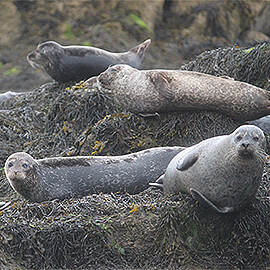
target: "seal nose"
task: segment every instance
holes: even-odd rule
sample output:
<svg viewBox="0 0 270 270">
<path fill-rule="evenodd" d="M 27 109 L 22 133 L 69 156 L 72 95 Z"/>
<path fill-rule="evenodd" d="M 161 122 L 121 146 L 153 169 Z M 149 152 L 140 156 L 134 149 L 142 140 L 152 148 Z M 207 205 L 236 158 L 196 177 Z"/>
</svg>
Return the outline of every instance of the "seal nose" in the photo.
<svg viewBox="0 0 270 270">
<path fill-rule="evenodd" d="M 27 57 L 29 59 L 30 59 L 35 57 L 35 53 L 33 52 L 32 52 L 28 54 Z"/>
<path fill-rule="evenodd" d="M 243 142 L 242 145 L 245 149 L 247 149 L 249 145 L 249 143 L 247 142 Z"/>
</svg>

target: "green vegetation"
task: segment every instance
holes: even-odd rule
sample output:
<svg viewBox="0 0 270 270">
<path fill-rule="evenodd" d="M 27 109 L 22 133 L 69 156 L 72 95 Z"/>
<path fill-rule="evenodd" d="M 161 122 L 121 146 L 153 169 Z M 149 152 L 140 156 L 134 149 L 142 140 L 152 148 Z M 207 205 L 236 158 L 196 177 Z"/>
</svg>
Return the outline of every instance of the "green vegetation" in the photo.
<svg viewBox="0 0 270 270">
<path fill-rule="evenodd" d="M 65 37 L 71 40 L 72 38 L 73 40 L 75 36 L 72 30 L 72 26 L 71 25 L 67 23 L 65 27 L 65 31 L 64 33 Z"/>
<path fill-rule="evenodd" d="M 83 44 L 85 46 L 92 46 L 90 42 L 88 41 L 84 41 Z"/>
<path fill-rule="evenodd" d="M 153 33 L 153 32 L 150 28 L 145 21 L 144 21 L 139 17 L 136 15 L 132 13 L 133 14 L 129 14 L 131 15 L 129 16 L 132 21 L 136 24 L 148 31 L 148 32 Z"/>
<path fill-rule="evenodd" d="M 21 73 L 21 68 L 17 66 L 15 66 L 9 69 L 4 72 L 4 75 L 10 75 L 8 76 L 16 75 L 20 73 Z"/>
<path fill-rule="evenodd" d="M 255 49 L 255 47 L 251 47 L 251 48 L 245 50 L 246 53 L 250 53 L 251 51 Z"/>
</svg>

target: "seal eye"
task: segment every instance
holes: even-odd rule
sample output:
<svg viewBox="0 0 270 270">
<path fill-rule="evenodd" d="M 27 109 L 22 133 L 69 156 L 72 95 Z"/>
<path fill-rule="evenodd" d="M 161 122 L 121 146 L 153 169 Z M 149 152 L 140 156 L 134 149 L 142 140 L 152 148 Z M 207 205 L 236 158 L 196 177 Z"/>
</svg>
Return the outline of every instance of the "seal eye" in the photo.
<svg viewBox="0 0 270 270">
<path fill-rule="evenodd" d="M 111 73 L 116 72 L 119 70 L 117 68 L 112 65 L 110 65 L 110 67 L 106 70 L 109 72 L 113 72 Z"/>
<path fill-rule="evenodd" d="M 8 165 L 9 168 L 13 167 L 14 163 L 13 162 L 9 162 Z"/>
<path fill-rule="evenodd" d="M 253 137 L 253 141 L 258 142 L 259 141 L 259 137 Z"/>
<path fill-rule="evenodd" d="M 240 135 L 239 135 L 235 138 L 239 141 L 243 140 L 242 139 L 242 136 Z"/>
<path fill-rule="evenodd" d="M 26 169 L 28 166 L 28 164 L 24 163 L 23 162 L 22 167 Z"/>
</svg>

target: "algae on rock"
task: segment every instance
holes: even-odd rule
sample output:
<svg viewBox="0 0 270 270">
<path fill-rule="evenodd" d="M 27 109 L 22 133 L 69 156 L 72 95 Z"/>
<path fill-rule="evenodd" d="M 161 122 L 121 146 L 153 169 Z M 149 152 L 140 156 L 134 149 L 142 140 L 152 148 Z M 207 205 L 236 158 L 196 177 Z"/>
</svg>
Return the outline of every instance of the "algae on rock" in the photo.
<svg viewBox="0 0 270 270">
<path fill-rule="evenodd" d="M 81 198 L 41 203 L 30 203 L 12 191 L 3 173 L 0 184 L 1 200 L 11 200 L 13 205 L 1 212 L 0 233 L 0 249 L 11 258 L 16 258 L 19 264 L 28 269 L 51 268 L 72 268 L 83 269 L 89 267 L 100 268 L 178 268 L 182 266 L 189 268 L 265 268 L 270 267 L 270 200 L 270 171 L 268 163 L 264 173 L 255 204 L 238 213 L 220 215 L 203 208 L 186 195 L 164 196 L 162 192 L 150 188 L 138 195 L 120 194 L 94 194 Z M 185 112 L 165 113 L 152 117 L 143 117 L 121 109 L 110 96 L 101 93 L 96 89 L 89 89 L 82 83 L 74 85 L 62 85 L 54 83 L 45 85 L 33 91 L 6 101 L 3 105 L 6 111 L 0 114 L 0 139 L 2 147 L 0 158 L 2 168 L 7 157 L 12 153 L 18 151 L 26 151 L 36 158 L 75 155 L 119 155 L 136 151 L 155 146 L 178 145 L 190 145 L 212 136 L 229 133 L 241 124 L 221 114 L 212 112 Z M 195 70 L 201 66 L 206 73 L 230 76 L 237 74 L 236 79 L 254 83 L 260 86 L 264 85 L 269 63 L 261 60 L 269 57 L 269 47 L 261 44 L 249 51 L 235 47 L 214 50 L 199 56 L 192 62 L 183 68 Z M 248 67 L 249 77 L 244 69 L 247 62 L 256 65 L 261 61 L 260 75 L 256 69 Z M 261 78 L 257 83 L 253 78 Z M 265 49 L 265 53 L 260 52 Z"/>
</svg>

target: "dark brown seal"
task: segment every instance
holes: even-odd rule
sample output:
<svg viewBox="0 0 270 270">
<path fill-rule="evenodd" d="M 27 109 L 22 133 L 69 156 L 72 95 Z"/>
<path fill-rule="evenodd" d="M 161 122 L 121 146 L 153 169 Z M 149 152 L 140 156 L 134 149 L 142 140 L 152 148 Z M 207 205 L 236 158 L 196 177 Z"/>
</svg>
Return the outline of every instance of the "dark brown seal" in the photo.
<svg viewBox="0 0 270 270">
<path fill-rule="evenodd" d="M 28 54 L 27 59 L 31 66 L 35 68 L 42 68 L 55 80 L 60 82 L 77 81 L 84 80 L 97 75 L 106 70 L 109 66 L 122 63 L 130 65 L 136 68 L 139 68 L 144 60 L 146 52 L 152 40 L 149 39 L 126 52 L 122 53 L 112 53 L 99 48 L 84 46 L 63 46 L 53 41 L 49 41 L 39 44 L 37 48 L 32 52 Z"/>
<path fill-rule="evenodd" d="M 210 138 L 184 150 L 175 156 L 169 164 L 164 175 L 159 178 L 156 183 L 150 184 L 154 186 L 163 187 L 165 193 L 177 193 L 182 192 L 190 194 L 195 198 L 217 211 L 221 213 L 226 213 L 239 210 L 253 200 L 258 189 L 262 176 L 266 158 L 264 150 L 266 146 L 266 142 L 262 130 L 255 126 L 249 125 L 243 125 L 236 129 L 232 134 Z"/>
<path fill-rule="evenodd" d="M 164 112 L 184 110 L 205 110 L 216 111 L 231 117 L 237 121 L 252 120 L 270 114 L 270 92 L 246 83 L 191 71 L 171 70 L 138 70 L 126 65 L 115 65 L 99 75 L 97 79 L 101 90 L 112 94 L 117 102 L 129 111 L 137 113 L 147 113 Z"/>
<path fill-rule="evenodd" d="M 121 192 L 138 193 L 148 187 L 149 183 L 164 173 L 171 159 L 177 154 L 185 148 L 179 147 L 157 147 L 131 154 L 120 156 L 105 156 L 69 157 L 49 158 L 36 160 L 27 153 L 21 152 L 12 154 L 7 160 L 5 166 L 5 171 L 7 178 L 13 189 L 27 199 L 38 202 L 56 199 L 61 199 L 75 196 L 82 196 L 93 193 L 100 193 Z"/>
</svg>

